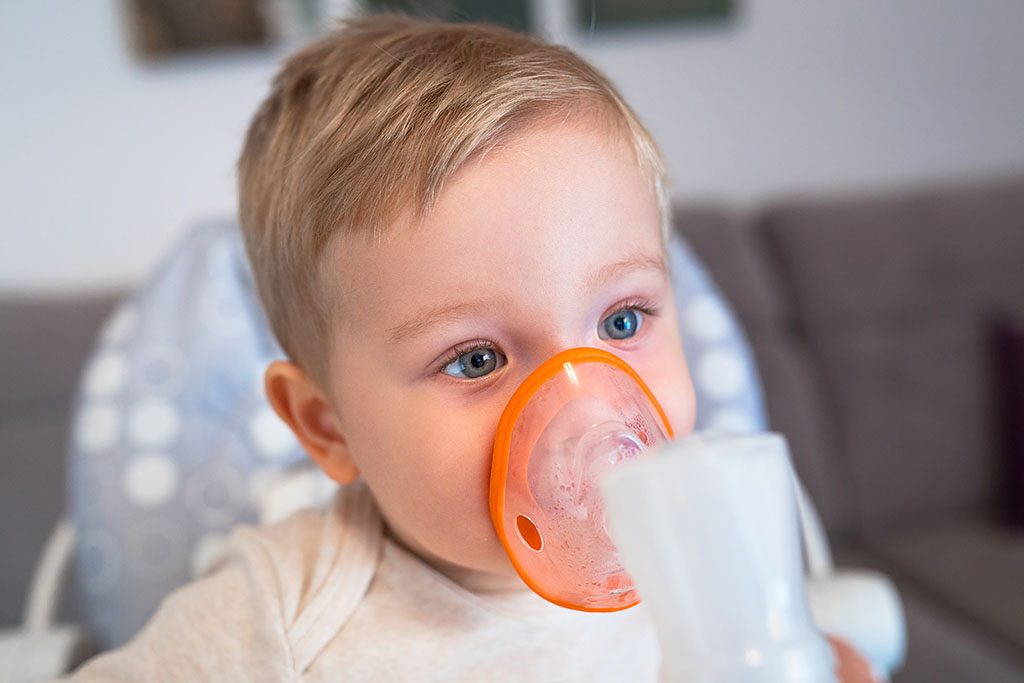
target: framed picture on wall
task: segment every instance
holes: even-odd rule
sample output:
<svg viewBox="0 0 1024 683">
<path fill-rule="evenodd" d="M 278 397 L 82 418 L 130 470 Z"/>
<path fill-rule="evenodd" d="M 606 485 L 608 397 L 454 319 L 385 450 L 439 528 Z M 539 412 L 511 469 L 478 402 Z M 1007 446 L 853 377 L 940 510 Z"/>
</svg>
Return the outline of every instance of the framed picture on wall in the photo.
<svg viewBox="0 0 1024 683">
<path fill-rule="evenodd" d="M 737 0 L 571 0 L 576 6 L 576 16 L 579 27 L 586 32 L 629 27 L 638 27 L 676 23 L 720 22 L 730 20 L 734 13 Z"/>
<path fill-rule="evenodd" d="M 368 11 L 396 10 L 404 13 L 441 19 L 451 21 L 479 21 L 501 25 L 523 32 L 529 32 L 534 30 L 529 0 L 363 0 L 362 5 Z"/>
<path fill-rule="evenodd" d="M 143 59 L 150 59 L 195 51 L 240 46 L 258 46 L 266 44 L 270 38 L 260 0 L 121 0 L 134 52 Z"/>
</svg>

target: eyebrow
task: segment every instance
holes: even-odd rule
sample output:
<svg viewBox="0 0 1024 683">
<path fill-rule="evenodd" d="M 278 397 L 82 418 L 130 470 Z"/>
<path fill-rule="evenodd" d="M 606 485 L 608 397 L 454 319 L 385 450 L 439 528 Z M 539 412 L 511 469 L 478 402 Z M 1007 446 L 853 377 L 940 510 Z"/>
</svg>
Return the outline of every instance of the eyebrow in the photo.
<svg viewBox="0 0 1024 683">
<path fill-rule="evenodd" d="M 395 344 L 422 334 L 437 324 L 455 321 L 480 312 L 508 306 L 510 302 L 505 298 L 485 298 L 468 301 L 449 301 L 427 308 L 408 320 L 387 330 L 387 338 L 390 343 Z M 644 253 L 635 253 L 620 260 L 603 266 L 585 279 L 586 291 L 594 291 L 613 278 L 621 277 L 631 272 L 645 270 L 658 272 L 667 275 L 666 265 L 663 256 Z"/>
<path fill-rule="evenodd" d="M 489 310 L 506 305 L 508 301 L 503 298 L 489 298 L 458 302 L 446 302 L 426 309 L 405 322 L 390 328 L 387 332 L 388 342 L 397 343 L 421 334 L 437 324 L 444 322 L 451 322 L 485 310 Z"/>
<path fill-rule="evenodd" d="M 587 278 L 586 283 L 587 291 L 594 291 L 616 277 L 622 277 L 632 272 L 645 270 L 657 272 L 667 276 L 667 269 L 664 257 L 661 253 L 656 255 L 643 252 L 637 252 L 615 262 L 605 265 Z"/>
</svg>

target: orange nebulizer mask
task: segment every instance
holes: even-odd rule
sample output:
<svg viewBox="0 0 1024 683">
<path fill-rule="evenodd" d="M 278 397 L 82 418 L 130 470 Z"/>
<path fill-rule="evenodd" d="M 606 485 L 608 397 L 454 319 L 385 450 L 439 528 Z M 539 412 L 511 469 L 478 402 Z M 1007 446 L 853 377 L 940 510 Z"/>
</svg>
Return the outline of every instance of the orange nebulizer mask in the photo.
<svg viewBox="0 0 1024 683">
<path fill-rule="evenodd" d="M 540 365 L 512 395 L 500 419 L 493 449 L 489 496 L 491 518 L 498 535 L 517 572 L 531 589 L 551 602 L 567 608 L 597 612 L 622 610 L 640 602 L 632 581 L 621 562 L 618 551 L 608 535 L 600 484 L 602 476 L 622 463 L 646 456 L 654 447 L 673 438 L 672 428 L 660 404 L 636 372 L 619 356 L 595 348 L 575 348 L 561 352 Z"/>
</svg>

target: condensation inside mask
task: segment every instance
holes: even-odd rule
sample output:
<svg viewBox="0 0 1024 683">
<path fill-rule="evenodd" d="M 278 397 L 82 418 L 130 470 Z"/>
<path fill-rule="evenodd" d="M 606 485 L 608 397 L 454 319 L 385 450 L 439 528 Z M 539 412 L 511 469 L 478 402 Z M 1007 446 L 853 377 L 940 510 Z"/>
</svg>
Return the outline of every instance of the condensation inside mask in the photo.
<svg viewBox="0 0 1024 683">
<path fill-rule="evenodd" d="M 630 369 L 598 361 L 569 363 L 543 380 L 522 406 L 509 435 L 503 507 L 500 514 L 506 548 L 524 579 L 536 592 L 562 606 L 595 611 L 622 609 L 638 602 L 638 597 L 607 532 L 600 483 L 608 470 L 649 454 L 651 448 L 666 440 L 671 431 L 653 397 Z"/>
<path fill-rule="evenodd" d="M 538 506 L 544 511 L 552 533 L 566 540 L 568 547 L 552 548 L 566 565 L 579 565 L 575 569 L 601 576 L 617 570 L 619 565 L 615 549 L 606 531 L 604 509 L 600 494 L 600 478 L 610 469 L 620 463 L 638 457 L 646 447 L 639 437 L 627 426 L 615 406 L 597 396 L 582 396 L 572 400 L 554 416 L 534 446 L 528 469 L 529 487 Z"/>
</svg>

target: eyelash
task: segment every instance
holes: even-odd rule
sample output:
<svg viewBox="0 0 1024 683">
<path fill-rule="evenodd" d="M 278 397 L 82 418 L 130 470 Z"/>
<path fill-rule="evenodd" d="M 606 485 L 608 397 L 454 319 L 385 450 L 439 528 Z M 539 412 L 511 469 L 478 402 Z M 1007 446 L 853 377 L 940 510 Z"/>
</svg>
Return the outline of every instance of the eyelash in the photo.
<svg viewBox="0 0 1024 683">
<path fill-rule="evenodd" d="M 627 310 L 638 310 L 646 316 L 656 317 L 660 311 L 660 306 L 648 299 L 638 297 L 634 297 L 621 302 L 608 314 L 602 318 L 602 320 Z M 485 340 L 477 340 L 456 346 L 436 368 L 437 374 L 443 374 L 444 369 L 456 361 L 463 355 L 479 349 L 494 348 L 494 344 Z"/>
</svg>

